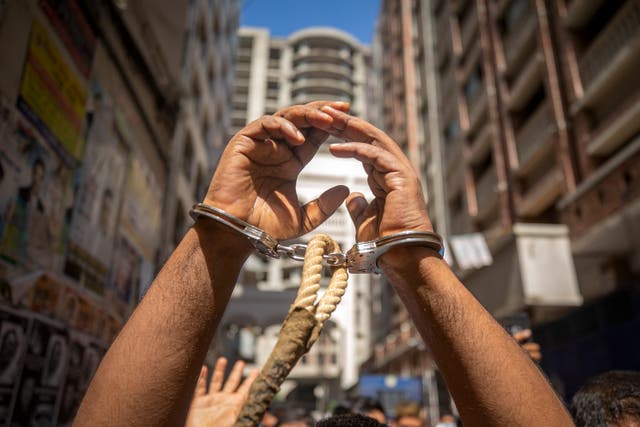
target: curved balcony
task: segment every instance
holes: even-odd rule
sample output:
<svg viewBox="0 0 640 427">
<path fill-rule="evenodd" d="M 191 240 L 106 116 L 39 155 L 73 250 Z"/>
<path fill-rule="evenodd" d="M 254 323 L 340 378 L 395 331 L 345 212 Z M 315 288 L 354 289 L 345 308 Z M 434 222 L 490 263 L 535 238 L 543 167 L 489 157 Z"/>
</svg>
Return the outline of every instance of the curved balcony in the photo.
<svg viewBox="0 0 640 427">
<path fill-rule="evenodd" d="M 297 61 L 307 59 L 330 59 L 343 61 L 347 63 L 351 63 L 351 53 L 344 50 L 334 48 L 322 47 L 315 48 L 311 48 L 297 51 L 294 55 L 294 61 Z"/>
<path fill-rule="evenodd" d="M 348 93 L 346 94 L 352 95 L 353 89 L 353 85 L 349 82 L 326 78 L 303 78 L 294 81 L 292 84 L 292 91 L 315 89 L 327 90 L 330 92 L 334 92 L 338 91 Z"/>
<path fill-rule="evenodd" d="M 353 72 L 351 66 L 342 64 L 344 65 L 323 62 L 321 63 L 303 62 L 293 67 L 292 73 L 294 77 L 305 75 L 332 75 L 338 77 L 344 77 L 351 78 Z"/>
</svg>

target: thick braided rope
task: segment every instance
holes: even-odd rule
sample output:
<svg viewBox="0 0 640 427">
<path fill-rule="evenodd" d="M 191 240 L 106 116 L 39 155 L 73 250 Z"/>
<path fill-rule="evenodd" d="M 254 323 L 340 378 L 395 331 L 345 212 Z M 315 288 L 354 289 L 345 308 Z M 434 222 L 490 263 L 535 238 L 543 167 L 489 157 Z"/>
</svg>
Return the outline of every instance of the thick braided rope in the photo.
<svg viewBox="0 0 640 427">
<path fill-rule="evenodd" d="M 319 302 L 315 303 L 320 284 L 322 270 L 323 254 L 334 252 L 340 252 L 340 246 L 328 235 L 320 234 L 311 239 L 307 247 L 303 268 L 302 279 L 301 285 L 297 296 L 293 305 L 305 308 L 312 313 L 316 313 L 316 318 L 321 325 L 329 318 L 344 294 L 347 284 L 347 272 L 345 267 L 334 267 L 333 272 L 329 286 Z"/>
</svg>

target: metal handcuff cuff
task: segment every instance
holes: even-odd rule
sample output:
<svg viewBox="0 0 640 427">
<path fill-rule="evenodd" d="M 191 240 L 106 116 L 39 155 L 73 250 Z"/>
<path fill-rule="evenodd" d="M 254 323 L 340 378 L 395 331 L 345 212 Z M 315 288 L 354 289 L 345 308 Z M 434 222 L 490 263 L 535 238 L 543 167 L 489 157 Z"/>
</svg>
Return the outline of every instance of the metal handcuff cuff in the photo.
<svg viewBox="0 0 640 427">
<path fill-rule="evenodd" d="M 323 256 L 325 263 L 330 266 L 346 266 L 350 273 L 382 273 L 377 261 L 384 253 L 397 246 L 418 246 L 430 248 L 436 252 L 441 259 L 444 254 L 444 248 L 442 237 L 435 232 L 413 231 L 404 231 L 381 237 L 375 240 L 360 242 L 356 243 L 346 254 L 340 253 L 330 253 Z M 220 209 L 200 203 L 193 206 L 189 213 L 194 220 L 202 216 L 216 221 L 245 236 L 259 253 L 272 258 L 280 258 L 281 254 L 295 260 L 303 261 L 307 245 L 301 244 L 283 245 L 263 230 L 248 223 Z"/>
</svg>

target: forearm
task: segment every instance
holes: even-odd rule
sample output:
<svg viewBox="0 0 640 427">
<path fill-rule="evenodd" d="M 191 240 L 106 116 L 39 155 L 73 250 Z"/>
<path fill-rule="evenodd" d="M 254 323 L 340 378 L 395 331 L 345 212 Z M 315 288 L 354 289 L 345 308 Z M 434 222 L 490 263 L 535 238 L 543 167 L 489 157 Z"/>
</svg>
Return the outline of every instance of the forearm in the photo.
<svg viewBox="0 0 640 427">
<path fill-rule="evenodd" d="M 149 290 L 105 356 L 81 405 L 75 425 L 182 425 L 184 421 L 195 383 L 210 342 L 229 299 L 240 269 L 249 253 L 248 243 L 226 229 L 208 220 L 200 220 L 186 235 L 154 281 Z"/>
<path fill-rule="evenodd" d="M 514 340 L 509 336 L 454 275 L 444 261 L 436 257 L 427 249 L 405 248 L 383 261 L 385 271 L 408 310 L 418 330 L 432 352 L 435 360 L 446 381 L 463 419 L 465 425 L 572 425 L 569 416 L 544 377 Z"/>
</svg>

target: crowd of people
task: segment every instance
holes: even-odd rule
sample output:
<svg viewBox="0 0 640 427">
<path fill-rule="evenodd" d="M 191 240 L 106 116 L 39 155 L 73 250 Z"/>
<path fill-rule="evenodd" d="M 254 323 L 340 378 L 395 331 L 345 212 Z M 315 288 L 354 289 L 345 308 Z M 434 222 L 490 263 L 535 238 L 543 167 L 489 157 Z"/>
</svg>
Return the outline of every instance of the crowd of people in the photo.
<svg viewBox="0 0 640 427">
<path fill-rule="evenodd" d="M 433 232 L 418 175 L 398 145 L 389 136 L 366 121 L 348 114 L 349 104 L 323 101 L 289 107 L 250 123 L 230 140 L 218 165 L 203 203 L 263 230 L 278 240 L 288 240 L 307 234 L 333 214 L 344 202 L 354 223 L 357 241 L 368 241 L 402 232 Z M 102 360 L 80 407 L 75 424 L 145 426 L 168 425 L 224 425 L 223 420 L 230 420 L 247 397 L 256 371 L 242 379 L 243 363 L 236 364 L 224 382 L 225 360 L 218 360 L 208 387 L 203 361 L 234 287 L 239 271 L 253 248 L 241 234 L 209 218 L 199 218 L 183 238 Z M 430 247 L 400 246 L 387 251 L 377 263 L 397 293 L 434 358 L 456 404 L 460 419 L 466 426 L 515 425 L 573 426 L 571 415 L 525 350 L 506 332 L 461 283 L 437 251 Z M 374 199 L 369 201 L 341 184 L 327 190 L 316 199 L 301 205 L 296 194 L 296 178 L 330 134 L 346 142 L 330 145 L 330 151 L 335 157 L 354 158 L 363 164 Z M 601 425 L 623 426 L 627 419 L 638 420 L 638 397 L 637 378 L 624 376 L 597 382 L 587 392 L 586 404 L 574 403 L 578 415 L 604 404 L 600 420 L 615 420 Z M 383 408 L 372 401 L 318 422 L 317 426 L 379 426 L 388 423 L 397 427 L 424 425 L 424 418 L 408 405 L 398 408 L 393 419 L 388 419 Z M 307 414 L 290 411 L 286 414 L 266 413 L 261 425 L 294 426 L 313 425 Z M 617 396 L 623 401 L 610 410 L 598 396 L 604 385 L 612 390 L 603 392 L 606 397 Z M 444 426 L 458 422 L 451 417 L 441 420 Z M 612 383 L 624 382 L 624 388 Z"/>
</svg>

